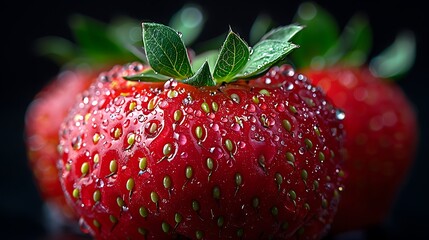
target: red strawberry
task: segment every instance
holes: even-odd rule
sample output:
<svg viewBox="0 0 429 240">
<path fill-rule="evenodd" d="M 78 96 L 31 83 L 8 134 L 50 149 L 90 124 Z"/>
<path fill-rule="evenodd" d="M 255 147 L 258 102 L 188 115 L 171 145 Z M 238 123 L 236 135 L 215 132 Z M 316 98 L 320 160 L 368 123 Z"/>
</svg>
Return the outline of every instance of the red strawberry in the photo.
<svg viewBox="0 0 429 240">
<path fill-rule="evenodd" d="M 373 76 L 371 72 L 364 68 L 356 68 L 338 67 L 321 70 L 308 70 L 304 71 L 314 84 L 321 86 L 336 105 L 346 113 L 344 124 L 346 133 L 345 144 L 347 158 L 345 164 L 346 173 L 345 189 L 334 226 L 334 231 L 342 231 L 379 225 L 384 221 L 391 208 L 393 203 L 414 159 L 417 145 L 417 131 L 416 112 L 407 97 L 399 86 Z"/>
<path fill-rule="evenodd" d="M 57 150 L 58 142 L 58 133 L 60 124 L 67 114 L 69 109 L 76 100 L 75 97 L 91 84 L 95 80 L 99 73 L 114 64 L 121 64 L 138 59 L 129 51 L 122 46 L 123 41 L 127 42 L 127 49 L 136 44 L 130 39 L 123 38 L 131 34 L 120 34 L 125 31 L 130 32 L 136 28 L 132 19 L 118 18 L 108 25 L 87 17 L 76 15 L 71 18 L 70 25 L 77 42 L 76 46 L 67 40 L 56 37 L 47 37 L 38 42 L 38 47 L 42 54 L 52 57 L 62 67 L 60 73 L 45 86 L 35 97 L 27 109 L 25 131 L 29 164 L 32 171 L 42 198 L 53 208 L 59 208 L 60 212 L 68 219 L 76 218 L 71 209 L 66 203 L 58 177 L 58 172 L 56 164 L 59 157 Z M 172 18 L 171 23 L 185 32 L 194 30 L 192 35 L 187 39 L 188 43 L 196 38 L 202 25 L 204 18 L 199 16 L 200 23 L 194 23 L 191 28 L 183 22 L 195 18 L 195 14 L 201 14 L 201 10 L 195 5 L 186 5 Z M 181 16 L 187 12 L 195 13 L 187 17 Z M 100 40 L 103 40 L 102 51 L 100 51 Z M 132 48 L 133 52 L 138 54 L 138 48 Z M 52 227 L 50 221 L 47 226 Z M 70 52 L 64 51 L 68 49 L 72 50 Z M 108 53 L 104 49 L 109 49 Z"/>
<path fill-rule="evenodd" d="M 64 71 L 54 80 L 40 91 L 27 109 L 25 123 L 27 151 L 29 162 L 42 197 L 53 207 L 59 207 L 61 212 L 68 218 L 73 218 L 72 209 L 66 204 L 58 178 L 58 171 L 56 167 L 56 163 L 59 157 L 57 147 L 59 143 L 58 136 L 58 131 L 61 123 L 68 112 L 68 109 L 77 101 L 76 96 L 90 85 L 96 75 L 82 70 L 83 71 Z"/>
<path fill-rule="evenodd" d="M 126 50 L 122 55 L 114 51 L 104 55 L 103 61 L 96 57 L 94 52 L 81 55 L 71 56 L 63 52 L 56 52 L 60 48 L 46 48 L 47 43 L 57 47 L 60 44 L 64 44 L 64 40 L 58 40 L 58 38 L 47 38 L 39 41 L 39 46 L 44 53 L 58 58 L 61 68 L 59 74 L 46 84 L 37 94 L 27 108 L 25 124 L 25 138 L 30 169 L 32 170 L 38 189 L 42 198 L 47 204 L 49 210 L 55 210 L 61 214 L 56 214 L 51 212 L 46 212 L 54 216 L 58 216 L 65 217 L 65 219 L 55 219 L 55 221 L 66 220 L 67 225 L 72 220 L 77 220 L 77 216 L 73 212 L 72 208 L 67 206 L 61 186 L 58 178 L 59 174 L 56 164 L 60 156 L 57 150 L 59 142 L 58 133 L 62 120 L 66 117 L 68 110 L 76 100 L 77 95 L 89 86 L 103 69 L 110 64 L 112 57 L 119 62 L 126 62 L 132 59 L 137 59 Z M 100 28 L 101 24 L 92 19 L 81 17 L 74 17 L 72 23 L 72 28 L 76 33 L 77 39 L 87 38 L 86 43 L 91 37 L 98 40 L 102 38 Z M 82 51 L 92 49 L 91 43 L 87 43 L 75 48 Z M 91 63 L 91 59 L 98 59 L 97 64 Z M 112 46 L 117 46 L 109 39 L 108 43 Z M 52 223 L 47 223 L 47 227 L 51 228 Z M 93 34 L 88 38 L 88 32 Z M 77 59 L 81 59 L 81 62 L 77 63 Z M 60 50 L 68 48 L 63 46 Z M 96 28 L 97 32 L 92 30 Z M 87 66 L 81 67 L 86 64 Z"/>
<path fill-rule="evenodd" d="M 155 23 L 143 23 L 143 40 L 150 67 L 137 62 L 118 66 L 100 75 L 71 110 L 60 129 L 61 181 L 67 199 L 80 215 L 83 230 L 97 239 L 168 239 L 181 236 L 192 239 L 262 238 L 287 239 L 320 239 L 326 234 L 335 213 L 342 188 L 341 152 L 343 132 L 339 113 L 318 89 L 309 83 L 304 75 L 297 74 L 290 65 L 272 66 L 282 60 L 296 46 L 288 42 L 296 26 L 281 27 L 253 47 L 252 54 L 246 43 L 231 30 L 220 51 L 212 74 L 207 61 L 194 73 L 179 34 L 171 28 Z"/>
<path fill-rule="evenodd" d="M 403 74 L 411 65 L 414 51 L 413 40 L 409 35 L 401 35 L 393 45 L 392 51 L 386 51 L 375 60 L 371 61 L 371 72 L 366 61 L 366 57 L 371 42 L 368 24 L 362 16 L 353 17 L 340 37 L 332 33 L 336 29 L 333 25 L 334 21 L 330 15 L 317 5 L 306 3 L 301 6 L 301 18 L 297 21 L 306 25 L 308 31 L 298 35 L 296 41 L 304 45 L 302 54 L 296 52 L 292 59 L 297 60 L 300 71 L 307 75 L 313 84 L 321 87 L 334 104 L 345 112 L 344 124 L 346 135 L 345 141 L 346 159 L 344 167 L 345 175 L 345 189 L 333 227 L 333 233 L 376 227 L 382 227 L 391 211 L 415 157 L 418 143 L 418 126 L 416 112 L 413 105 L 400 87 L 392 81 L 393 75 L 374 75 L 374 71 L 381 73 L 374 63 L 378 62 L 385 56 L 382 67 L 386 74 L 390 63 L 396 64 L 389 69 Z M 402 54 L 402 59 L 409 60 L 404 62 L 391 62 L 397 54 Z M 305 15 L 305 9 L 313 9 L 312 19 Z M 311 49 L 305 47 L 315 43 L 319 46 Z M 318 34 L 317 44 L 314 38 L 314 34 Z M 320 29 L 321 24 L 326 27 Z"/>
</svg>

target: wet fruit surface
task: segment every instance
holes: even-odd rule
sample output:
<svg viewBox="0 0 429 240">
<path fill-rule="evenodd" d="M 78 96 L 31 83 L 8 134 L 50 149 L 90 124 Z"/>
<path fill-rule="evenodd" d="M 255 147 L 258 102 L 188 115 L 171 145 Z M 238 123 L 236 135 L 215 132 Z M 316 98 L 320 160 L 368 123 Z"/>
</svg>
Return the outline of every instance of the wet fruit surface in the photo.
<svg viewBox="0 0 429 240">
<path fill-rule="evenodd" d="M 61 180 L 69 201 L 82 216 L 81 224 L 86 231 L 99 238 L 121 236 L 171 237 L 181 235 L 192 238 L 267 237 L 297 237 L 317 238 L 328 228 L 336 209 L 342 188 L 341 151 L 342 126 L 340 122 L 343 113 L 332 107 L 318 89 L 309 84 L 305 76 L 295 73 L 291 66 L 274 67 L 262 77 L 250 82 L 240 81 L 230 84 L 212 87 L 195 87 L 172 80 L 162 83 L 145 83 L 125 81 L 121 76 L 134 74 L 145 68 L 140 63 L 114 67 L 111 71 L 101 75 L 73 108 L 61 129 Z"/>
</svg>

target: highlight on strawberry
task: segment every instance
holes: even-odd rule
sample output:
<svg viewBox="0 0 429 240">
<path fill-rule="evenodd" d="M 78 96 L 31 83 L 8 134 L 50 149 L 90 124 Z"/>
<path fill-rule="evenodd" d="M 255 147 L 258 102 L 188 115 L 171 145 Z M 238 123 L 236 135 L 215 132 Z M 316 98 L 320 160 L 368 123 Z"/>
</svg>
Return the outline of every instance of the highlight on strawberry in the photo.
<svg viewBox="0 0 429 240">
<path fill-rule="evenodd" d="M 230 29 L 219 51 L 190 58 L 180 33 L 166 25 L 144 21 L 142 28 L 144 51 L 147 61 L 137 61 L 115 66 L 100 75 L 73 105 L 60 127 L 59 161 L 60 179 L 67 201 L 79 215 L 82 231 L 97 239 L 172 239 L 178 237 L 193 239 L 259 238 L 264 239 L 320 239 L 327 234 L 338 206 L 343 188 L 343 112 L 334 106 L 320 89 L 311 84 L 306 76 L 296 71 L 286 60 L 286 56 L 298 46 L 289 41 L 303 27 L 295 24 L 277 28 L 263 36 L 252 48 L 236 33 Z"/>
<path fill-rule="evenodd" d="M 73 34 L 74 39 L 70 40 L 57 36 L 47 36 L 37 40 L 35 44 L 35 51 L 40 55 L 54 61 L 59 67 L 59 73 L 55 76 L 41 88 L 27 108 L 25 119 L 25 140 L 29 167 L 32 173 L 41 197 L 45 204 L 45 227 L 51 232 L 68 230 L 69 226 L 78 226 L 78 217 L 67 204 L 58 178 L 57 161 L 59 157 L 57 147 L 59 143 L 58 136 L 59 127 L 62 121 L 75 101 L 77 96 L 95 80 L 99 73 L 108 69 L 115 64 L 122 64 L 142 58 L 141 28 L 136 20 L 123 16 L 118 16 L 112 19 L 109 23 L 105 23 L 91 17 L 78 14 L 70 16 L 69 23 L 70 29 Z M 186 4 L 172 16 L 169 24 L 178 28 L 181 32 L 186 33 L 187 37 L 184 41 L 190 44 L 198 37 L 205 20 L 202 9 L 197 4 Z"/>
<path fill-rule="evenodd" d="M 355 14 L 341 32 L 334 16 L 315 3 L 306 2 L 301 4 L 296 14 L 295 21 L 306 26 L 306 31 L 302 31 L 294 37 L 294 41 L 305 46 L 302 50 L 293 52 L 290 57 L 298 69 L 311 79 L 311 83 L 321 87 L 333 104 L 343 110 L 347 116 L 344 120 L 346 159 L 344 167 L 345 171 L 345 190 L 333 225 L 332 234 L 358 230 L 366 230 L 376 227 L 385 227 L 391 212 L 405 182 L 416 155 L 417 147 L 419 143 L 418 132 L 417 110 L 396 81 L 406 81 L 406 74 L 413 66 L 416 50 L 414 34 L 407 30 L 401 31 L 391 46 L 370 59 L 373 39 L 370 23 L 365 14 Z"/>
</svg>

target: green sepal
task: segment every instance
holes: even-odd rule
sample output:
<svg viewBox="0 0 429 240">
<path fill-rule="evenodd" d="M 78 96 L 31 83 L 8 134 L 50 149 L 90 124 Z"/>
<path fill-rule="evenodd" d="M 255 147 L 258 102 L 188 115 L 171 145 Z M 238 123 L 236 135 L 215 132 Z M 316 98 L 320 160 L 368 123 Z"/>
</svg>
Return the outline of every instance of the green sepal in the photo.
<svg viewBox="0 0 429 240">
<path fill-rule="evenodd" d="M 249 47 L 245 41 L 240 38 L 237 34 L 230 30 L 222 46 L 216 62 L 213 74 L 214 79 L 217 83 L 226 82 L 230 82 L 233 78 L 246 64 L 248 60 L 250 54 Z"/>
<path fill-rule="evenodd" d="M 193 73 L 189 60 L 186 48 L 178 32 L 170 27 L 156 23 L 146 22 L 142 24 L 144 48 L 150 66 L 157 72 L 161 74 L 173 77 L 179 80 L 191 77 Z"/>
<path fill-rule="evenodd" d="M 290 57 L 297 68 L 314 67 L 323 67 L 325 64 L 325 60 L 323 56 L 331 49 L 332 45 L 337 42 L 339 35 L 339 27 L 331 14 L 314 2 L 304 2 L 299 7 L 294 19 L 295 22 L 305 27 L 305 31 L 302 31 L 294 37 L 294 43 L 303 46 L 299 51 L 295 51 L 290 54 Z"/>
<path fill-rule="evenodd" d="M 80 50 L 80 56 L 83 56 L 91 64 L 103 63 L 104 64 L 110 60 L 116 62 L 125 62 L 137 59 L 130 52 L 121 45 L 121 43 L 114 40 L 108 29 L 108 25 L 102 22 L 84 15 L 76 14 L 70 18 L 70 26 Z"/>
<path fill-rule="evenodd" d="M 266 39 L 281 40 L 286 42 L 293 38 L 293 37 L 305 27 L 298 24 L 290 24 L 290 25 L 278 27 L 271 30 L 263 36 L 262 35 L 261 41 Z"/>
<path fill-rule="evenodd" d="M 45 56 L 51 59 L 59 65 L 63 65 L 67 63 L 72 59 L 77 58 L 78 48 L 74 43 L 67 39 L 61 37 L 53 36 L 46 36 L 35 41 L 35 49 L 36 53 L 42 56 Z"/>
<path fill-rule="evenodd" d="M 337 41 L 333 43 L 331 48 L 327 51 L 323 57 L 325 60 L 325 66 L 331 66 L 340 63 L 344 65 L 351 66 L 360 66 L 366 62 L 370 51 L 372 46 L 372 31 L 369 23 L 367 19 L 364 15 L 360 14 L 355 14 L 349 21 L 343 30 Z"/>
<path fill-rule="evenodd" d="M 195 74 L 191 77 L 187 79 L 182 80 L 183 84 L 184 83 L 198 87 L 207 86 L 215 86 L 216 84 L 211 75 L 211 74 L 208 62 L 206 61 Z"/>
<path fill-rule="evenodd" d="M 249 78 L 258 75 L 267 70 L 276 63 L 282 60 L 294 49 L 299 47 L 299 46 L 289 42 L 285 42 L 281 40 L 266 39 L 260 42 L 254 46 L 252 52 L 246 65 L 234 78 Z"/>
<path fill-rule="evenodd" d="M 138 74 L 130 76 L 124 76 L 123 78 L 127 80 L 133 81 L 152 82 L 164 82 L 170 79 L 171 79 L 171 77 L 160 74 L 149 68 L 149 69 L 146 70 Z"/>
<path fill-rule="evenodd" d="M 412 67 L 415 61 L 416 55 L 416 41 L 415 36 L 413 32 L 408 30 L 404 30 L 397 35 L 393 43 L 378 55 L 371 60 L 369 64 L 371 70 L 375 75 L 386 79 L 390 79 L 394 80 L 402 76 L 408 72 Z"/>
</svg>

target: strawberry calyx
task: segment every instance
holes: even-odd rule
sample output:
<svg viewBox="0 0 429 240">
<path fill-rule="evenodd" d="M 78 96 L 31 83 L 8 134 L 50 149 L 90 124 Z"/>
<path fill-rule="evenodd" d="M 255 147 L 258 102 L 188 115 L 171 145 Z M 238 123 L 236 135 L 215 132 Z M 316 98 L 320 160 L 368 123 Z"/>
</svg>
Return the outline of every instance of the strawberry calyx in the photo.
<svg viewBox="0 0 429 240">
<path fill-rule="evenodd" d="M 86 65 L 92 67 L 101 68 L 115 64 L 124 64 L 129 62 L 145 60 L 141 38 L 141 30 L 137 20 L 127 16 L 119 15 L 112 18 L 110 22 L 104 22 L 86 15 L 76 13 L 69 17 L 69 26 L 73 39 L 67 39 L 60 36 L 45 36 L 35 41 L 35 50 L 37 54 L 48 58 L 60 66 L 69 67 L 73 68 L 79 66 Z M 206 19 L 203 9 L 198 5 L 189 3 L 182 6 L 170 19 L 169 24 L 179 31 L 186 34 L 187 37 L 183 39 L 186 44 L 192 44 L 199 36 L 205 23 Z"/>
<path fill-rule="evenodd" d="M 338 65 L 353 67 L 360 67 L 368 65 L 372 73 L 377 76 L 387 79 L 397 79 L 407 73 L 411 68 L 414 62 L 416 53 L 416 42 L 414 34 L 409 30 L 404 30 L 398 33 L 393 43 L 375 56 L 371 57 L 372 46 L 373 40 L 372 31 L 369 20 L 366 15 L 359 12 L 353 15 L 342 30 L 333 15 L 327 11 L 321 6 L 313 2 L 305 2 L 300 5 L 293 20 L 305 26 L 307 31 L 302 32 L 296 36 L 294 41 L 298 44 L 306 46 L 311 46 L 311 48 L 304 48 L 291 54 L 291 58 L 294 62 L 297 68 L 309 68 L 320 69 Z"/>
<path fill-rule="evenodd" d="M 198 56 L 190 62 L 187 49 L 179 32 L 168 26 L 162 24 L 150 22 L 144 22 L 142 25 L 143 44 L 146 58 L 150 68 L 137 75 L 127 76 L 123 77 L 128 80 L 149 82 L 164 81 L 173 78 L 178 81 L 198 87 L 205 86 L 214 86 L 235 81 L 239 79 L 250 79 L 265 73 L 269 68 L 278 63 L 283 61 L 291 51 L 299 46 L 288 41 L 304 27 L 294 24 L 276 28 L 264 35 L 252 48 L 236 33 L 230 28 L 228 33 L 219 51 L 211 51 L 208 55 Z"/>
</svg>

